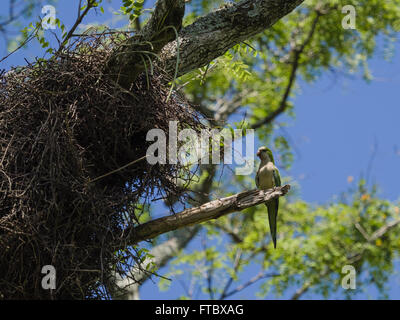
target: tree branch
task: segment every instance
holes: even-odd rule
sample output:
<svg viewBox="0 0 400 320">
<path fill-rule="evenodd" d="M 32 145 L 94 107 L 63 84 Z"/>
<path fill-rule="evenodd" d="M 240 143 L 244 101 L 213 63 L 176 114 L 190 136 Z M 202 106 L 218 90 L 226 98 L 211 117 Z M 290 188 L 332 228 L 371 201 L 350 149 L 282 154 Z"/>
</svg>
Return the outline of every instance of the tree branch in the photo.
<svg viewBox="0 0 400 320">
<path fill-rule="evenodd" d="M 229 49 L 235 45 L 257 34 L 270 27 L 279 20 L 301 4 L 304 0 L 243 0 L 237 3 L 233 3 L 226 4 L 221 8 L 198 19 L 192 24 L 186 27 L 179 33 L 180 55 L 178 77 L 190 71 L 206 65 L 216 58 L 222 55 Z M 164 67 L 168 74 L 173 75 L 177 59 L 177 39 L 167 45 L 162 51 L 161 56 L 164 63 Z"/>
<path fill-rule="evenodd" d="M 137 76 L 147 68 L 144 61 L 153 60 L 155 57 L 165 45 L 176 38 L 176 33 L 181 29 L 185 8 L 185 0 L 157 0 L 153 14 L 145 25 L 138 34 L 128 39 L 114 52 L 107 65 L 106 72 L 114 76 L 117 83 L 128 89 Z"/>
<path fill-rule="evenodd" d="M 252 127 L 252 129 L 257 129 L 262 126 L 266 124 L 271 123 L 275 118 L 286 110 L 287 106 L 287 101 L 289 97 L 295 81 L 297 72 L 299 65 L 300 58 L 306 47 L 311 41 L 314 34 L 316 30 L 317 24 L 322 13 L 318 10 L 316 12 L 317 14 L 314 20 L 310 31 L 307 37 L 303 43 L 300 47 L 295 47 L 293 50 L 293 58 L 291 71 L 288 83 L 283 96 L 281 100 L 278 108 L 263 119 L 256 122 Z"/>
<path fill-rule="evenodd" d="M 377 239 L 382 237 L 382 236 L 393 228 L 400 224 L 400 219 L 396 220 L 395 220 L 383 226 L 373 233 L 369 238 L 369 242 L 372 242 L 377 240 Z"/>
<path fill-rule="evenodd" d="M 196 226 L 179 229 L 172 233 L 171 238 L 151 249 L 150 253 L 154 258 L 146 260 L 144 263 L 154 262 L 158 269 L 164 266 L 172 259 L 176 257 L 180 250 L 182 250 L 197 234 L 201 229 L 200 225 L 194 225 Z M 131 269 L 128 276 L 122 278 L 118 274 L 113 275 L 114 281 L 116 287 L 112 293 L 113 298 L 122 299 L 136 300 L 140 299 L 139 293 L 139 289 L 142 284 L 150 278 L 151 273 L 145 272 L 136 267 Z M 206 165 L 201 168 L 200 176 L 204 176 L 205 173 L 208 176 L 198 185 L 194 185 L 195 199 L 188 201 L 191 203 L 202 204 L 210 201 L 210 194 L 216 172 L 216 166 L 212 165 Z"/>
<path fill-rule="evenodd" d="M 280 276 L 280 274 L 269 274 L 265 272 L 261 271 L 258 274 L 245 283 L 241 285 L 229 292 L 223 294 L 220 298 L 220 300 L 226 299 L 227 298 L 245 289 L 251 285 L 257 282 L 258 280 L 268 278 Z"/>
<path fill-rule="evenodd" d="M 74 24 L 70 30 L 69 31 L 59 48 L 58 51 L 61 51 L 64 47 L 65 45 L 73 35 L 75 31 L 81 23 L 83 19 L 88 13 L 91 9 L 95 7 L 97 4 L 94 0 L 88 0 L 87 3 L 86 7 L 83 12 L 82 14 L 81 11 L 81 1 L 79 2 L 78 11 L 78 15 L 76 20 Z"/>
<path fill-rule="evenodd" d="M 178 230 L 173 237 L 158 245 L 153 248 L 149 252 L 152 258 L 148 258 L 142 263 L 147 264 L 152 262 L 156 265 L 158 269 L 164 266 L 173 258 L 178 254 L 180 250 L 186 246 L 198 232 L 200 228 L 199 226 L 194 226 L 196 227 Z M 118 289 L 113 293 L 113 299 L 132 300 L 139 300 L 139 287 L 150 277 L 151 273 L 140 270 L 133 269 L 130 271 L 133 276 L 127 276 L 123 278 L 116 274 L 114 281 Z"/>
<path fill-rule="evenodd" d="M 130 244 L 134 244 L 147 239 L 151 239 L 168 232 L 192 225 L 218 218 L 224 215 L 238 211 L 266 202 L 270 201 L 286 194 L 290 188 L 289 184 L 284 186 L 266 190 L 255 190 L 246 191 L 224 198 L 211 201 L 198 207 L 188 209 L 174 215 L 169 216 L 156 219 L 135 227 L 131 230 L 124 231 L 131 233 Z"/>
<path fill-rule="evenodd" d="M 366 233 L 362 235 L 366 238 L 366 243 L 370 243 L 375 241 L 383 236 L 388 232 L 395 227 L 400 224 L 400 219 L 391 222 L 383 226 L 376 231 L 369 237 Z M 305 293 L 311 288 L 315 281 L 308 281 L 300 288 L 295 292 L 291 298 L 291 300 L 297 300 Z M 348 259 L 348 264 L 354 264 L 362 259 L 365 248 L 362 249 L 362 250 Z M 318 280 L 328 275 L 332 271 L 329 269 L 327 269 L 319 275 Z M 360 231 L 358 227 L 355 228 Z"/>
</svg>

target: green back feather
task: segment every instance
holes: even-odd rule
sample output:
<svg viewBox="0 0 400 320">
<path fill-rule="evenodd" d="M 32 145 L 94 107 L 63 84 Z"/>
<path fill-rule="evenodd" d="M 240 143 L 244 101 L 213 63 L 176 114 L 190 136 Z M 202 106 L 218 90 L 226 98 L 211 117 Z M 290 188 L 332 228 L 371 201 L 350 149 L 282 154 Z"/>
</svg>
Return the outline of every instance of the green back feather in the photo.
<svg viewBox="0 0 400 320">
<path fill-rule="evenodd" d="M 266 147 L 266 151 L 271 161 L 271 162 L 275 164 L 273 155 L 271 150 L 267 148 Z"/>
</svg>

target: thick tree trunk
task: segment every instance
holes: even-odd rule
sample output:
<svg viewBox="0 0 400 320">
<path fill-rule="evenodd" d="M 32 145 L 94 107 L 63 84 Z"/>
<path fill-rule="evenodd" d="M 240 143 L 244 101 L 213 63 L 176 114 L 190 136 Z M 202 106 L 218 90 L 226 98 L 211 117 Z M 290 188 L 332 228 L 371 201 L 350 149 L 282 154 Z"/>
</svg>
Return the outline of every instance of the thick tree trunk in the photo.
<svg viewBox="0 0 400 320">
<path fill-rule="evenodd" d="M 183 16 L 185 11 L 185 4 L 184 0 L 158 0 L 154 11 L 150 19 L 141 31 L 136 35 L 127 40 L 114 52 L 109 61 L 106 69 L 106 73 L 113 75 L 116 82 L 120 85 L 128 89 L 135 80 L 138 75 L 150 67 L 151 62 L 165 45 L 175 39 L 177 33 L 181 29 Z"/>
<path fill-rule="evenodd" d="M 216 58 L 222 55 L 229 49 L 235 45 L 261 32 L 270 27 L 283 17 L 289 13 L 305 0 L 244 0 L 237 3 L 228 3 L 221 8 L 205 16 L 198 19 L 192 24 L 182 29 L 177 40 L 170 43 L 162 50 L 161 57 L 163 61 L 165 69 L 170 75 L 174 75 L 177 58 L 177 48 L 179 45 L 179 58 L 178 77 L 190 71 L 206 65 Z"/>
<path fill-rule="evenodd" d="M 301 4 L 305 0 L 243 0 L 237 3 L 228 3 L 219 9 L 196 20 L 193 24 L 181 29 L 184 12 L 184 0 L 158 0 L 153 14 L 149 21 L 139 34 L 127 40 L 114 54 L 108 64 L 107 72 L 113 74 L 117 82 L 124 87 L 128 88 L 138 75 L 148 67 L 149 60 L 155 60 L 156 54 L 160 53 L 162 66 L 170 76 L 180 76 L 192 70 L 206 65 L 216 58 L 222 55 L 230 48 L 270 27 Z M 175 36 L 178 31 L 178 38 Z"/>
</svg>

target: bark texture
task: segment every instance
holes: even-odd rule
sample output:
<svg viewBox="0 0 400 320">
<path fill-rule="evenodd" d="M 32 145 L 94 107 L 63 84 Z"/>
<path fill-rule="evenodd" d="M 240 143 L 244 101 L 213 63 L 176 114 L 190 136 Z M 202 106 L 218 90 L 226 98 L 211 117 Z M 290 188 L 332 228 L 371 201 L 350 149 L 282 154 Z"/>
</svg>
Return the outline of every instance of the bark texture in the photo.
<svg viewBox="0 0 400 320">
<path fill-rule="evenodd" d="M 216 58 L 224 54 L 228 49 L 241 42 L 267 29 L 302 3 L 305 0 L 244 0 L 237 3 L 229 3 L 221 8 L 198 19 L 192 24 L 182 29 L 178 39 L 168 44 L 162 51 L 161 57 L 164 63 L 164 67 L 169 74 L 173 75 L 177 59 L 177 49 L 179 41 L 179 60 L 178 77 L 192 70 L 206 65 Z"/>
<path fill-rule="evenodd" d="M 182 27 L 182 21 L 185 10 L 185 0 L 157 0 L 154 12 L 149 20 L 142 30 L 136 35 L 126 40 L 112 55 L 107 66 L 106 73 L 112 74 L 116 82 L 124 88 L 129 89 L 131 85 L 135 80 L 139 74 L 146 70 L 151 68 L 152 61 L 164 46 L 176 38 L 176 35 Z"/>
<path fill-rule="evenodd" d="M 141 241 L 154 238 L 162 234 L 185 227 L 218 218 L 224 215 L 235 212 L 266 202 L 270 201 L 286 194 L 290 188 L 289 184 L 284 186 L 266 190 L 260 190 L 256 189 L 239 193 L 225 198 L 214 200 L 197 207 L 188 209 L 174 215 L 168 216 L 153 220 L 138 226 L 131 230 L 131 245 Z"/>
<path fill-rule="evenodd" d="M 181 76 L 192 70 L 206 65 L 216 58 L 224 54 L 228 49 L 241 42 L 246 40 L 270 27 L 301 4 L 305 0 L 243 0 L 237 3 L 228 3 L 217 10 L 197 19 L 194 23 L 181 29 L 185 7 L 184 0 L 158 0 L 153 15 L 139 34 L 127 40 L 125 44 L 115 52 L 108 65 L 108 72 L 112 73 L 120 85 L 127 87 L 135 80 L 138 75 L 149 67 L 150 61 L 155 59 L 156 54 L 160 52 L 161 64 L 170 76 Z M 179 31 L 177 39 L 175 31 Z"/>
</svg>

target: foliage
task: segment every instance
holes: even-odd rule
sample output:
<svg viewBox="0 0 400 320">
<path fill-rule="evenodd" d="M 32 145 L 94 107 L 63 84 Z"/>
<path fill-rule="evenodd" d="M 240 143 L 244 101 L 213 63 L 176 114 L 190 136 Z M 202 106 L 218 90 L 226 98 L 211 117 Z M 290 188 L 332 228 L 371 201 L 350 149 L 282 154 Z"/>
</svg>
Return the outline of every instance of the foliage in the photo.
<svg viewBox="0 0 400 320">
<path fill-rule="evenodd" d="M 393 272 L 393 261 L 398 256 L 400 243 L 396 238 L 397 226 L 390 228 L 379 237 L 373 237 L 376 232 L 398 220 L 400 213 L 399 205 L 379 198 L 375 187 L 368 187 L 362 179 L 352 189 L 345 192 L 340 200 L 324 205 L 311 205 L 295 197 L 282 199 L 278 225 L 278 250 L 272 250 L 265 207 L 261 206 L 249 209 L 243 214 L 235 214 L 202 225 L 202 250 L 184 251 L 171 264 L 167 276 L 189 278 L 212 298 L 229 298 L 255 282 L 260 284 L 258 294 L 263 297 L 270 293 L 300 298 L 306 291 L 313 291 L 323 297 L 337 295 L 350 297 L 356 292 L 343 290 L 341 286 L 343 265 L 350 264 L 356 268 L 358 281 L 374 284 L 384 296 L 387 277 Z M 400 1 L 358 0 L 307 0 L 295 11 L 264 32 L 235 46 L 207 66 L 181 76 L 178 84 L 189 99 L 213 116 L 210 122 L 211 126 L 249 129 L 278 110 L 277 115 L 256 130 L 257 139 L 264 145 L 271 145 L 280 167 L 289 168 L 293 160 L 290 140 L 281 129 L 286 123 L 276 121 L 276 116 L 284 114 L 294 118 L 297 112 L 293 98 L 300 92 L 302 82 L 315 83 L 322 75 L 329 74 L 345 76 L 361 73 L 367 82 L 374 78 L 368 67 L 368 60 L 383 47 L 385 57 L 390 58 L 400 30 Z M 233 193 L 255 186 L 251 177 L 240 177 L 221 169 L 213 175 L 204 170 L 198 185 L 204 184 L 210 179 L 214 179 L 209 197 Z M 223 4 L 224 1 L 191 0 L 187 5 L 185 25 Z M 135 23 L 144 10 L 144 1 L 123 0 L 119 12 Z M 341 8 L 345 5 L 354 5 L 357 13 L 355 30 L 343 30 L 342 25 L 343 14 Z M 169 282 L 162 278 L 159 284 L 167 290 Z M 181 298 L 196 298 L 190 290 Z M 142 259 L 147 253 L 136 247 Z M 39 36 L 42 46 L 47 47 L 47 41 Z M 248 280 L 248 273 L 260 271 Z M 291 75 L 295 81 L 291 83 Z"/>
<path fill-rule="evenodd" d="M 373 283 L 384 296 L 387 277 L 393 272 L 393 260 L 398 256 L 400 244 L 396 237 L 396 230 L 388 231 L 381 237 L 369 242 L 360 233 L 359 228 L 369 235 L 399 218 L 399 206 L 377 197 L 375 188 L 368 189 L 362 179 L 356 188 L 343 194 L 343 200 L 325 205 L 313 206 L 298 199 L 282 200 L 278 224 L 279 229 L 278 250 L 272 250 L 269 235 L 267 212 L 262 206 L 250 209 L 245 214 L 235 214 L 204 225 L 204 250 L 185 251 L 173 262 L 167 277 L 177 276 L 199 288 L 211 298 L 227 298 L 253 283 L 249 273 L 255 274 L 254 282 L 260 281 L 258 293 L 261 297 L 271 293 L 297 298 L 310 289 L 324 297 L 332 297 L 335 293 L 350 297 L 362 289 L 345 291 L 341 286 L 342 267 L 347 264 L 355 265 L 358 282 Z M 181 77 L 181 83 L 185 85 L 185 91 L 191 99 L 217 114 L 223 105 L 221 100 L 233 109 L 224 120 L 224 125 L 230 125 L 243 118 L 250 127 L 279 108 L 293 69 L 298 83 L 293 87 L 283 112 L 295 118 L 293 98 L 300 90 L 300 82 L 314 83 L 325 73 L 349 75 L 361 72 L 367 81 L 373 78 L 368 68 L 368 61 L 380 47 L 377 43 L 382 43 L 387 57 L 393 52 L 393 44 L 396 40 L 400 15 L 400 1 L 383 2 L 379 1 L 334 1 L 324 2 L 314 0 L 306 2 L 298 9 L 261 34 L 245 42 L 237 45 L 208 66 Z M 281 166 L 288 168 L 294 159 L 288 138 L 281 129 L 286 125 L 272 121 L 255 132 L 262 144 L 272 145 Z M 252 178 L 236 176 L 226 172 L 213 184 L 219 195 L 253 187 Z M 341 11 L 342 6 L 351 4 L 355 6 L 357 14 L 357 30 L 343 30 L 341 24 L 344 15 Z M 207 1 L 193 1 L 190 20 L 209 11 Z M 182 298 L 196 298 L 193 289 L 185 292 Z M 296 50 L 304 44 L 310 38 L 301 55 L 296 56 Z M 168 286 L 168 281 L 161 279 L 160 286 L 165 290 Z M 313 32 L 313 24 L 318 14 L 320 17 Z M 294 70 L 294 64 L 297 57 L 299 66 Z M 299 289 L 298 295 L 292 291 L 295 287 Z M 238 99 L 240 107 L 234 108 Z"/>
<path fill-rule="evenodd" d="M 278 218 L 279 232 L 278 247 L 275 251 L 270 241 L 267 212 L 264 207 L 251 208 L 242 214 L 226 216 L 215 222 L 204 224 L 206 244 L 203 250 L 195 250 L 191 252 L 183 252 L 173 263 L 167 277 L 183 274 L 188 278 L 206 294 L 210 294 L 216 298 L 226 298 L 237 292 L 234 287 L 247 282 L 250 274 L 255 274 L 259 271 L 267 279 L 260 283 L 258 294 L 261 298 L 272 292 L 278 297 L 284 294 L 294 298 L 293 288 L 304 288 L 327 298 L 337 293 L 351 296 L 363 290 L 366 283 L 374 285 L 383 293 L 388 276 L 393 270 L 393 260 L 400 254 L 400 243 L 396 235 L 396 230 L 384 232 L 381 237 L 371 240 L 365 236 L 369 237 L 389 223 L 400 222 L 399 206 L 378 198 L 374 189 L 367 190 L 365 182 L 361 180 L 355 190 L 346 193 L 347 201 L 314 206 L 299 200 L 291 201 L 283 200 Z M 343 277 L 342 268 L 346 265 L 354 266 L 357 276 L 357 289 L 347 292 L 340 286 Z M 167 280 L 160 280 L 160 286 L 165 289 L 168 284 Z M 186 293 L 185 298 L 197 298 Z M 226 287 L 232 279 L 236 283 Z M 212 287 L 207 286 L 210 280 Z"/>
</svg>

